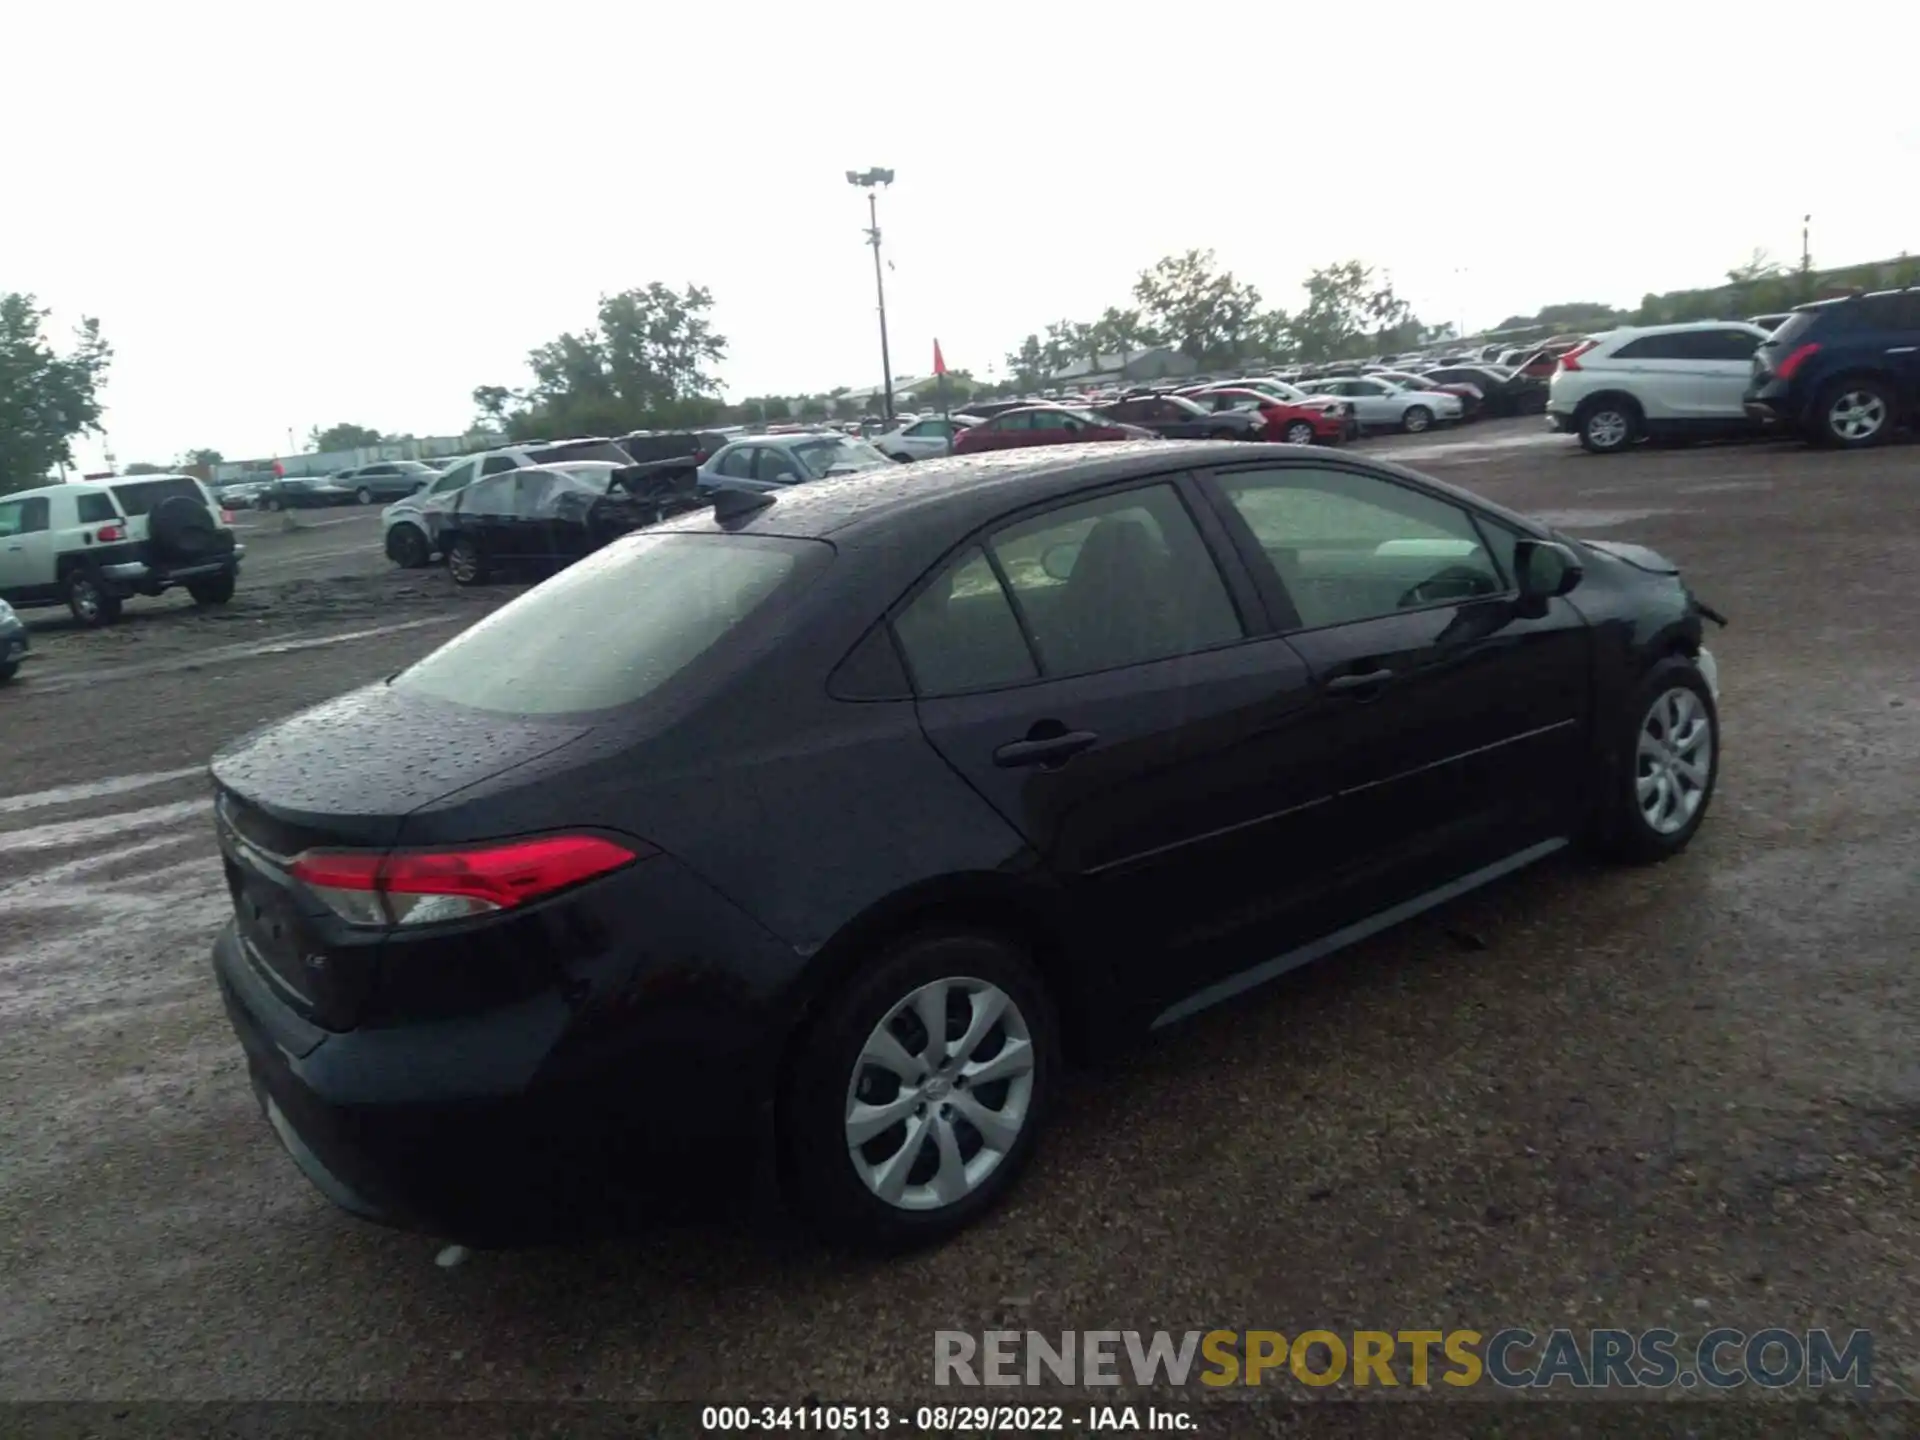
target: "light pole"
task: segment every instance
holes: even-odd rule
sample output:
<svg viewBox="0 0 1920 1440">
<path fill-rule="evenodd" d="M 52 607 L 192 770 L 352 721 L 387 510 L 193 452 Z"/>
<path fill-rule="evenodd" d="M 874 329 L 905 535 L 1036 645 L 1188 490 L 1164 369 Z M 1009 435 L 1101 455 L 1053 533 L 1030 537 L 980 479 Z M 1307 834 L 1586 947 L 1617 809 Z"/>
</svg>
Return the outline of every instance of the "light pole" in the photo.
<svg viewBox="0 0 1920 1440">
<path fill-rule="evenodd" d="M 867 231 L 868 242 L 873 248 L 880 332 L 884 391 L 883 416 L 890 426 L 893 419 L 893 396 L 881 257 L 881 233 L 877 218 L 877 189 L 892 184 L 896 173 L 890 169 L 875 167 L 864 172 L 850 170 L 845 173 L 849 184 L 866 190 L 870 212 L 870 226 Z"/>
</svg>

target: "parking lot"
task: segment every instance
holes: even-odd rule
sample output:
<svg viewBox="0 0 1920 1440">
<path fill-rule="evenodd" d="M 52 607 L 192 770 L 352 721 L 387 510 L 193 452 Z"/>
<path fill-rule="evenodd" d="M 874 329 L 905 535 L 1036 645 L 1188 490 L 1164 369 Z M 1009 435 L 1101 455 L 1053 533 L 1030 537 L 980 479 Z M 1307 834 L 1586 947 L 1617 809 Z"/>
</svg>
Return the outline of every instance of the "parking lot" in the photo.
<svg viewBox="0 0 1920 1440">
<path fill-rule="evenodd" d="M 1475 1327 L 1871 1328 L 1879 1384 L 1920 1393 L 1920 985 L 1912 961 L 1920 936 L 1920 445 L 1841 455 L 1759 443 L 1591 457 L 1531 419 L 1366 445 L 1581 535 L 1646 543 L 1669 555 L 1732 625 L 1708 636 L 1722 667 L 1726 762 L 1712 815 L 1693 849 L 1664 867 L 1626 872 L 1558 859 L 1174 1030 L 1115 1069 L 1075 1077 L 1039 1162 L 1005 1210 L 943 1250 L 883 1265 L 835 1258 L 785 1230 L 668 1220 L 646 1235 L 435 1265 L 435 1243 L 349 1219 L 302 1180 L 261 1120 L 205 958 L 226 909 L 202 768 L 213 748 L 257 723 L 393 672 L 514 593 L 456 590 L 442 571 L 396 571 L 380 556 L 377 510 L 244 516 L 245 570 L 233 605 L 200 613 L 183 597 L 132 602 L 121 626 L 86 633 L 57 611 L 32 612 L 37 658 L 0 702 L 0 1033 L 0 1398 L 879 1399 L 925 1395 L 935 1329 Z"/>
</svg>

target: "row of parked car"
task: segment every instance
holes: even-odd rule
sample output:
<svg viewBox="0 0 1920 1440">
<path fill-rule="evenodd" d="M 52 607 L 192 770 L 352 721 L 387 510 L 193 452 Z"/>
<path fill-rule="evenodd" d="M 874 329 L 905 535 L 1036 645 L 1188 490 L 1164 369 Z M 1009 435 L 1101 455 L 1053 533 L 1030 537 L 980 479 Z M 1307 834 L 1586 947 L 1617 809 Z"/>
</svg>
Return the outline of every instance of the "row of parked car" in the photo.
<svg viewBox="0 0 1920 1440">
<path fill-rule="evenodd" d="M 1597 453 L 1619 452 L 1639 443 L 1778 430 L 1820 445 L 1851 449 L 1883 444 L 1902 427 L 1920 423 L 1920 287 L 1839 297 L 1797 308 L 1772 328 L 1752 322 L 1709 322 L 1620 329 L 1589 337 L 1561 355 L 1550 385 L 1548 417 L 1554 428 L 1576 434 L 1584 448 Z"/>
<path fill-rule="evenodd" d="M 807 481 L 928 458 L 1049 445 L 1164 438 L 1335 445 L 1371 431 L 1421 432 L 1484 414 L 1540 413 L 1596 453 L 1619 451 L 1637 442 L 1785 423 L 1840 446 L 1874 444 L 1915 412 L 1920 390 L 1920 290 L 1854 297 L 1801 308 L 1773 331 L 1748 320 L 1639 327 L 1548 341 L 1509 374 L 1476 355 L 1420 371 L 1405 356 L 1293 382 L 1269 375 L 1036 402 L 1031 398 L 977 402 L 958 415 L 912 417 L 867 439 L 832 427 L 788 426 L 764 433 L 680 432 L 501 449 L 456 461 L 385 512 L 384 545 L 394 563 L 412 568 L 443 557 L 457 584 L 480 584 L 508 570 L 569 564 L 620 534 L 727 492 L 766 493 Z M 1893 325 L 1906 311 L 1913 310 L 1905 333 Z"/>
</svg>

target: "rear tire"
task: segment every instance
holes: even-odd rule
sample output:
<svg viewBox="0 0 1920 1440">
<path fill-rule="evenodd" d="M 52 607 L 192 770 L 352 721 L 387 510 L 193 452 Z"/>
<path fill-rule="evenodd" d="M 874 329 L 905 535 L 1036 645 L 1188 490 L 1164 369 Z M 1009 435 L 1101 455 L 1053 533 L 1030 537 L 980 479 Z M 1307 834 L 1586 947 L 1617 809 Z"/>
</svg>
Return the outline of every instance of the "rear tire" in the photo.
<svg viewBox="0 0 1920 1440">
<path fill-rule="evenodd" d="M 1240 438 L 1239 433 L 1229 429 L 1221 428 L 1210 433 L 1209 438 L 1218 441 L 1228 441 Z"/>
<path fill-rule="evenodd" d="M 485 584 L 488 578 L 488 566 L 473 540 L 463 537 L 453 541 L 447 552 L 447 563 L 449 572 L 456 584 L 463 586 L 475 586 Z"/>
<path fill-rule="evenodd" d="M 1315 430 L 1311 423 L 1305 421 L 1297 420 L 1288 424 L 1285 429 L 1285 443 L 1297 445 L 1311 445 L 1315 438 Z"/>
<path fill-rule="evenodd" d="M 1583 448 L 1594 454 L 1613 454 L 1627 449 L 1639 439 L 1644 429 L 1644 422 L 1638 407 L 1624 399 L 1610 397 L 1584 404 L 1575 415 L 1575 431 Z"/>
<path fill-rule="evenodd" d="M 1838 379 L 1822 391 L 1812 420 L 1815 443 L 1843 449 L 1863 449 L 1884 443 L 1890 436 L 1898 412 L 1892 387 L 1875 378 L 1859 377 Z"/>
<path fill-rule="evenodd" d="M 783 1164 L 801 1208 L 828 1239 L 849 1248 L 887 1253 L 938 1243 L 969 1226 L 1006 1197 L 1037 1144 L 1060 1055 L 1057 1022 L 1046 990 L 1026 956 L 1002 940 L 971 933 L 924 934 L 895 946 L 831 997 L 799 1043 L 779 1102 Z M 884 1111 L 899 1106 L 898 1119 L 854 1147 L 855 1108 Z M 916 1002 L 937 995 L 940 984 L 947 990 L 937 1015 L 944 1028 L 937 1051 Z M 963 1054 L 960 1044 L 976 1022 L 1004 1005 Z M 869 1059 L 879 1047 L 917 1078 Z M 996 1079 L 967 1081 L 972 1072 L 993 1073 Z M 939 1054 L 931 1072 L 921 1062 Z"/>
<path fill-rule="evenodd" d="M 69 574 L 66 587 L 69 611 L 77 622 L 89 628 L 99 628 L 116 622 L 121 615 L 122 599 L 108 589 L 103 579 L 93 570 L 78 567 Z"/>
<path fill-rule="evenodd" d="M 357 503 L 363 506 L 371 504 L 374 498 L 373 494 L 368 487 L 362 486 L 355 492 L 355 499 Z"/>
<path fill-rule="evenodd" d="M 20 667 L 20 661 L 0 663 L 0 684 L 4 684 L 12 680 L 17 674 Z"/>
<path fill-rule="evenodd" d="M 235 591 L 237 577 L 231 570 L 218 575 L 189 581 L 186 588 L 195 603 L 202 606 L 223 605 L 231 601 Z"/>
<path fill-rule="evenodd" d="M 1643 679 L 1613 747 L 1617 759 L 1603 771 L 1592 839 L 1604 855 L 1627 864 L 1646 864 L 1664 861 L 1686 849 L 1708 813 L 1721 761 L 1717 704 L 1693 659 L 1678 655 L 1658 662 Z"/>
</svg>

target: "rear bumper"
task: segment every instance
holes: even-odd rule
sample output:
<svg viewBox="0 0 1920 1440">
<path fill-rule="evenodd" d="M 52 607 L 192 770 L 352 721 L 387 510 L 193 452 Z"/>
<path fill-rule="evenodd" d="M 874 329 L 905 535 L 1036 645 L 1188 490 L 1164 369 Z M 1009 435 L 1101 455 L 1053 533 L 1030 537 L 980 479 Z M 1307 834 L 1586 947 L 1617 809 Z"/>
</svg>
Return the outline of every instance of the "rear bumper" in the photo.
<svg viewBox="0 0 1920 1440">
<path fill-rule="evenodd" d="M 216 560 L 189 566 L 154 566 L 143 560 L 124 561 L 102 565 L 99 572 L 108 580 L 128 584 L 159 584 L 168 585 L 192 579 L 218 575 L 237 568 L 245 553 L 245 546 L 237 544 L 232 551 Z"/>
<path fill-rule="evenodd" d="M 633 1203 L 708 1191 L 760 1195 L 771 1185 L 771 1097 L 786 1032 L 776 991 L 752 999 L 747 975 L 765 978 L 783 950 L 710 891 L 688 889 L 671 861 L 660 857 L 613 880 L 586 912 L 556 917 L 547 935 L 607 933 L 615 912 L 654 917 L 644 950 L 616 940 L 584 960 L 554 955 L 554 983 L 439 1019 L 398 1020 L 369 1013 L 354 1030 L 326 1030 L 292 1008 L 249 956 L 231 920 L 213 946 L 212 968 L 264 1116 L 301 1173 L 335 1205 L 377 1223 L 490 1245 L 569 1235 L 598 1223 L 628 1219 Z M 380 993 L 390 1001 L 411 986 L 436 986 L 429 978 L 400 979 L 391 941 Z"/>
</svg>

